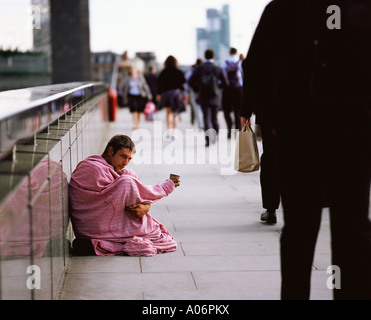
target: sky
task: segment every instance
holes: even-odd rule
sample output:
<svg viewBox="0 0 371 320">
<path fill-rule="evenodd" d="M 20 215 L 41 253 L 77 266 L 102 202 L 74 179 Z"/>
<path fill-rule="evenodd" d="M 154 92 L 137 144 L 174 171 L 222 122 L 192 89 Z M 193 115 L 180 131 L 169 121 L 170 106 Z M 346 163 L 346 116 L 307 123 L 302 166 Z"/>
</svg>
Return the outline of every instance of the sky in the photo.
<svg viewBox="0 0 371 320">
<path fill-rule="evenodd" d="M 92 52 L 105 51 L 111 51 L 120 54 L 127 50 L 131 58 L 139 51 L 154 51 L 159 62 L 164 61 L 169 54 L 174 55 L 181 64 L 193 64 L 197 58 L 196 45 L 196 28 L 206 28 L 206 8 L 221 10 L 223 4 L 229 4 L 230 8 L 231 34 L 231 45 L 237 48 L 240 53 L 246 54 L 258 21 L 265 6 L 271 0 L 90 0 L 90 44 Z M 31 0 L 0 0 L 0 45 L 3 49 L 16 48 L 23 50 L 32 49 L 32 21 Z"/>
<path fill-rule="evenodd" d="M 211 7 L 221 11 L 223 4 L 229 4 L 230 8 L 231 32 L 231 45 L 237 48 L 240 53 L 246 54 L 253 34 L 262 12 L 269 0 L 134 0 L 90 0 L 91 46 L 92 51 L 100 51 L 111 50 L 117 53 L 123 53 L 126 49 L 131 57 L 138 51 L 155 51 L 158 61 L 164 61 L 169 54 L 174 55 L 181 64 L 193 64 L 197 58 L 196 41 L 196 28 L 205 28 L 207 23 L 206 14 L 206 9 Z"/>
<path fill-rule="evenodd" d="M 27 50 L 32 49 L 32 21 L 31 0 L 0 0 L 0 48 L 7 49 L 13 49 L 17 48 L 21 50 Z"/>
</svg>

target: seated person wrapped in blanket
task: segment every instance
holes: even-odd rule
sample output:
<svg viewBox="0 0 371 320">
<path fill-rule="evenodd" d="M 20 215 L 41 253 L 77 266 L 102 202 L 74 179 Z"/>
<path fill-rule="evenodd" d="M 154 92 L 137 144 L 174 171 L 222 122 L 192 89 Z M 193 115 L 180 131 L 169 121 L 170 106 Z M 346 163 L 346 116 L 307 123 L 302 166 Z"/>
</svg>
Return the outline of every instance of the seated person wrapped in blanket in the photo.
<svg viewBox="0 0 371 320">
<path fill-rule="evenodd" d="M 151 203 L 169 195 L 179 184 L 179 179 L 168 179 L 162 184 L 150 186 L 143 185 L 134 171 L 126 167 L 134 155 L 135 151 L 135 146 L 130 137 L 123 135 L 115 135 L 108 143 L 102 156 L 97 155 L 89 156 L 78 164 L 71 177 L 69 188 L 69 208 L 73 228 L 76 238 L 73 242 L 72 255 L 113 255 L 152 256 L 158 253 L 168 252 L 176 250 L 177 244 L 172 236 L 164 226 L 148 213 Z"/>
</svg>

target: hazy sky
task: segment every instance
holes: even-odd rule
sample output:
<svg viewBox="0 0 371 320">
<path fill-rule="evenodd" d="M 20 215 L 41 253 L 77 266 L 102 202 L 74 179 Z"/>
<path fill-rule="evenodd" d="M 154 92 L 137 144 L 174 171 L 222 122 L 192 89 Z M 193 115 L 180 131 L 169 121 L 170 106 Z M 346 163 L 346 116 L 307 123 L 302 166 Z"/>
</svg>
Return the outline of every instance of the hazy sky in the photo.
<svg viewBox="0 0 371 320">
<path fill-rule="evenodd" d="M 169 54 L 174 55 L 180 63 L 189 64 L 194 63 L 197 57 L 196 46 L 196 28 L 206 27 L 206 9 L 211 7 L 221 11 L 223 4 L 230 4 L 231 34 L 231 45 L 235 47 L 241 52 L 246 54 L 252 36 L 263 9 L 270 0 L 134 0 L 90 0 L 91 46 L 93 51 L 113 50 L 118 53 L 128 50 L 130 56 L 134 55 L 136 51 L 154 51 L 159 61 L 164 61 Z"/>
<path fill-rule="evenodd" d="M 206 8 L 221 10 L 223 4 L 230 4 L 231 36 L 231 45 L 237 48 L 241 53 L 246 54 L 253 34 L 263 9 L 270 0 L 90 0 L 90 30 L 91 36 L 90 43 L 92 52 L 109 50 L 120 54 L 125 50 L 129 51 L 129 56 L 134 56 L 136 51 L 154 51 L 160 63 L 170 54 L 174 55 L 182 64 L 192 64 L 196 58 L 196 28 L 206 27 Z M 32 31 L 31 0 L 0 0 L 0 48 L 18 48 L 22 50 L 32 49 Z"/>
<path fill-rule="evenodd" d="M 7 49 L 11 48 L 12 49 L 18 48 L 21 50 L 27 50 L 32 48 L 32 23 L 31 0 L 0 0 L 0 48 Z"/>
</svg>

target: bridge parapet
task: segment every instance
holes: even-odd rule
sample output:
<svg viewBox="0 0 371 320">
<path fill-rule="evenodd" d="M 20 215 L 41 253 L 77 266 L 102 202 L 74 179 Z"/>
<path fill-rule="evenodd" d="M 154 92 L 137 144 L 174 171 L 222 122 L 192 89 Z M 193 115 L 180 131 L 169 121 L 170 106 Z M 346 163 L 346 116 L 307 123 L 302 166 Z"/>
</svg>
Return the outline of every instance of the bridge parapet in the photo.
<svg viewBox="0 0 371 320">
<path fill-rule="evenodd" d="M 67 238 L 70 233 L 68 214 L 68 196 L 67 187 L 71 174 L 79 161 L 92 154 L 101 152 L 105 130 L 109 120 L 108 115 L 109 108 L 108 87 L 102 83 L 70 83 L 64 84 L 9 91 L 0 93 L 0 299 L 56 299 L 68 265 L 69 249 Z"/>
</svg>

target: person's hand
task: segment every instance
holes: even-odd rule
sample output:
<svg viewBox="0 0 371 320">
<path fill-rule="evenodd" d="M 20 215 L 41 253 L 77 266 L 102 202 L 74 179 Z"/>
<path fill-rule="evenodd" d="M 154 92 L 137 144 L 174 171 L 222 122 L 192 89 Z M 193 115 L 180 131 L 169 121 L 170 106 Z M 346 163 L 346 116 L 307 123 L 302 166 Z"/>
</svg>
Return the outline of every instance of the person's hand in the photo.
<svg viewBox="0 0 371 320">
<path fill-rule="evenodd" d="M 248 125 L 251 125 L 251 121 L 250 118 L 240 117 L 241 121 L 241 126 L 243 127 L 245 123 L 248 123 Z"/>
<path fill-rule="evenodd" d="M 136 204 L 125 208 L 128 212 L 128 213 L 134 217 L 139 218 L 141 218 L 148 213 L 150 208 L 150 204 Z"/>
<path fill-rule="evenodd" d="M 172 177 L 171 179 L 173 182 L 175 186 L 176 187 L 180 186 L 180 179 L 175 177 Z"/>
</svg>

